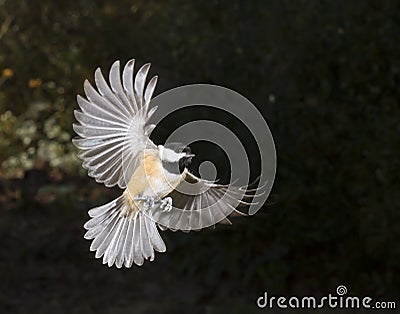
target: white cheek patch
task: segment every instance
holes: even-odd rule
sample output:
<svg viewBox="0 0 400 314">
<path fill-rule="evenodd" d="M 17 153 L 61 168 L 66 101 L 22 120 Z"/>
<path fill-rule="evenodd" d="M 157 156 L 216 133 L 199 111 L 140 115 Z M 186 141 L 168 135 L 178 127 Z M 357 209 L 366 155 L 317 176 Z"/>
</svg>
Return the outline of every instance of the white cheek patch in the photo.
<svg viewBox="0 0 400 314">
<path fill-rule="evenodd" d="M 172 150 L 167 148 L 162 148 L 164 149 L 160 149 L 160 156 L 162 160 L 173 163 L 176 162 L 178 162 L 181 158 L 185 156 L 185 153 L 176 153 L 176 152 Z"/>
</svg>

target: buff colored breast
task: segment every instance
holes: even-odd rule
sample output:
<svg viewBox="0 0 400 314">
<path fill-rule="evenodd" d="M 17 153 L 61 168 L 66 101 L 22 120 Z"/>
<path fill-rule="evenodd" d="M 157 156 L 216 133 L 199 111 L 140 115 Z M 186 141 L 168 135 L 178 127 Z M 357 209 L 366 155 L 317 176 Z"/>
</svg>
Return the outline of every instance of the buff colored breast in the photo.
<svg viewBox="0 0 400 314">
<path fill-rule="evenodd" d="M 140 205 L 133 199 L 138 196 L 149 196 L 154 197 L 156 201 L 170 193 L 179 183 L 181 179 L 180 175 L 171 174 L 164 170 L 163 169 L 162 164 L 157 151 L 150 151 L 144 154 L 143 161 L 133 174 L 128 184 L 125 194 L 128 202 L 130 206 L 137 210 Z"/>
</svg>

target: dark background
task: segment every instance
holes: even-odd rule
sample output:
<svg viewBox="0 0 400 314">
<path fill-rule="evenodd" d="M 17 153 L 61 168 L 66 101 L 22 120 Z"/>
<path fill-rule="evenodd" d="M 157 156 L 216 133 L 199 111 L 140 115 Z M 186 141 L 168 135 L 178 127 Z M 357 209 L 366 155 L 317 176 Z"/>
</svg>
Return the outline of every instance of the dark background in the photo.
<svg viewBox="0 0 400 314">
<path fill-rule="evenodd" d="M 102 1 L 2 0 L 0 4 L 0 227 L 0 313 L 247 313 L 257 311 L 255 300 L 265 291 L 273 295 L 333 294 L 340 283 L 348 287 L 349 295 L 370 296 L 376 300 L 395 300 L 400 293 L 399 198 L 400 108 L 399 104 L 400 62 L 400 6 L 398 1 L 153 1 Z M 163 232 L 169 253 L 156 255 L 156 260 L 141 267 L 119 270 L 102 265 L 88 249 L 90 243 L 83 238 L 87 209 L 109 201 L 121 192 L 98 185 L 82 170 L 71 142 L 76 93 L 83 93 L 83 79 L 93 80 L 94 69 L 99 65 L 106 73 L 114 60 L 124 62 L 135 57 L 138 65 L 150 61 L 153 65 L 151 73 L 160 75 L 156 94 L 184 84 L 209 83 L 228 87 L 244 95 L 257 106 L 267 120 L 275 140 L 278 159 L 277 177 L 271 194 L 271 201 L 253 217 L 236 219 L 232 225 L 190 234 Z M 179 124 L 186 115 L 178 112 L 178 117 L 155 131 L 159 139 Z M 213 118 L 224 120 L 223 116 L 213 113 Z"/>
</svg>

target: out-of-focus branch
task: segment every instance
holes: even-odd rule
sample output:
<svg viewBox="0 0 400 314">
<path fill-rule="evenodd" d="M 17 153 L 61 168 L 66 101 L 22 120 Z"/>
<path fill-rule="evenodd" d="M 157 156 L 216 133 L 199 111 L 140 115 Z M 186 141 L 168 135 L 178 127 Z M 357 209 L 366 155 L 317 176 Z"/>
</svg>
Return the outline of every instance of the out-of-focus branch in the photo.
<svg viewBox="0 0 400 314">
<path fill-rule="evenodd" d="M 11 16 L 7 16 L 7 17 L 2 24 L 0 28 L 0 41 L 2 38 L 7 32 L 8 31 L 12 21 L 13 21 L 13 17 Z"/>
</svg>

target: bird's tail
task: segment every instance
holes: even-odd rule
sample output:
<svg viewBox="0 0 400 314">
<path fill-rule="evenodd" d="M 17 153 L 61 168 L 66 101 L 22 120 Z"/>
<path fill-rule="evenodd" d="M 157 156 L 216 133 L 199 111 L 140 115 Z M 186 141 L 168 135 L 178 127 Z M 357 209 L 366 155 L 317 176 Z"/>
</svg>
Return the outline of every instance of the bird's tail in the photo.
<svg viewBox="0 0 400 314">
<path fill-rule="evenodd" d="M 123 214 L 131 211 L 123 193 L 120 197 L 104 205 L 89 210 L 89 216 L 92 218 L 83 226 L 88 230 L 84 236 L 85 239 L 93 240 L 90 247 L 90 251 L 96 251 L 95 257 L 99 258 L 103 256 L 103 264 L 108 264 L 109 268 L 115 263 L 116 267 L 120 268 L 124 265 L 129 268 L 133 262 L 138 265 L 142 265 L 145 259 L 154 260 L 154 251 L 162 252 L 166 252 L 166 246 L 157 229 L 156 224 L 148 215 L 141 210 L 136 210 L 136 212 L 127 215 Z"/>
</svg>

